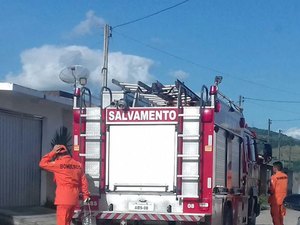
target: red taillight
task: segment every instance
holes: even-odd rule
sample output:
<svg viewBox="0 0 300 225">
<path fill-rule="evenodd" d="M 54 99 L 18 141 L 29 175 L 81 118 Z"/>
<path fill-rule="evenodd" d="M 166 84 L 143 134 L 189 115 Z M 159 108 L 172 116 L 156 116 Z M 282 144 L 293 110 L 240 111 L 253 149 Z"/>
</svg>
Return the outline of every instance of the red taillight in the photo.
<svg viewBox="0 0 300 225">
<path fill-rule="evenodd" d="M 213 113 L 214 113 L 212 109 L 203 109 L 201 114 L 201 118 L 202 122 L 206 123 L 214 121 L 213 120 Z"/>
<path fill-rule="evenodd" d="M 210 95 L 216 95 L 218 90 L 218 87 L 214 85 L 213 84 L 210 88 Z"/>
</svg>

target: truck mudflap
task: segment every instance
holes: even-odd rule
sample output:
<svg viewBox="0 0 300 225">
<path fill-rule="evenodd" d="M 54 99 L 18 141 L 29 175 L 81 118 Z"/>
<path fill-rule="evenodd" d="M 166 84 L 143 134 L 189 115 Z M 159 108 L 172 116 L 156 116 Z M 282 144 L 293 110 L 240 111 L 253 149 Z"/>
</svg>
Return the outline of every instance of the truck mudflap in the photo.
<svg viewBox="0 0 300 225">
<path fill-rule="evenodd" d="M 97 220 L 106 220 L 135 221 L 139 220 L 146 221 L 171 221 L 192 222 L 204 222 L 207 215 L 205 214 L 175 214 L 169 213 L 165 214 L 149 213 L 136 213 L 132 212 L 128 213 L 119 212 L 103 211 L 95 211 L 91 213 L 94 218 L 95 216 Z M 83 217 L 83 213 L 79 212 L 75 212 L 75 214 L 73 218 L 79 220 Z"/>
</svg>

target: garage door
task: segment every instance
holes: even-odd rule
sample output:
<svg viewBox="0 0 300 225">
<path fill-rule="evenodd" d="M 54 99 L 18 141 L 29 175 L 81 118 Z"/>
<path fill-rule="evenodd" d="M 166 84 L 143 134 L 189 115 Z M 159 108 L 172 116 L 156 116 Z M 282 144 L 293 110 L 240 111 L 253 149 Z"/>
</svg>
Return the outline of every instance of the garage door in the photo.
<svg viewBox="0 0 300 225">
<path fill-rule="evenodd" d="M 41 155 L 41 137 L 42 123 L 41 119 L 32 116 L 14 113 L 6 111 L 0 110 L 0 207 L 21 206 L 32 206 L 40 204 L 40 170 L 38 165 Z"/>
</svg>

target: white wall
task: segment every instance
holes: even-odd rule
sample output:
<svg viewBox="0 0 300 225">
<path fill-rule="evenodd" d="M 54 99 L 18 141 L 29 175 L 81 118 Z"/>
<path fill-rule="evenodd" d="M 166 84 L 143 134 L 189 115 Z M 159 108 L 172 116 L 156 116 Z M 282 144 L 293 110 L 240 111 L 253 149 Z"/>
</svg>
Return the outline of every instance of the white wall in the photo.
<svg viewBox="0 0 300 225">
<path fill-rule="evenodd" d="M 42 149 L 37 149 L 43 155 L 47 153 L 51 150 L 51 141 L 57 129 L 58 129 L 62 126 L 66 126 L 72 134 L 72 106 L 67 104 L 56 103 L 45 99 L 17 93 L 15 93 L 12 91 L 0 91 L 0 108 L 20 113 L 30 114 L 35 116 L 42 117 Z M 55 186 L 53 183 L 53 176 L 50 174 L 43 171 L 41 174 L 41 204 L 44 204 L 47 198 L 53 201 L 54 195 Z"/>
<path fill-rule="evenodd" d="M 299 172 L 297 173 L 293 173 L 293 186 L 292 193 L 295 194 L 300 194 L 300 174 Z"/>
</svg>

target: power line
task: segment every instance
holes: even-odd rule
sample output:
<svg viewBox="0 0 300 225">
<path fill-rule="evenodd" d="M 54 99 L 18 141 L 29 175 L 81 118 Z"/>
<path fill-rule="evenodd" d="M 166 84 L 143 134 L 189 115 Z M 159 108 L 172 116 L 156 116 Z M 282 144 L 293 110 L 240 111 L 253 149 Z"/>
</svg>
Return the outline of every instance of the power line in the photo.
<svg viewBox="0 0 300 225">
<path fill-rule="evenodd" d="M 273 120 L 273 119 L 270 121 L 281 122 L 287 122 L 300 121 L 300 118 L 296 119 L 285 119 Z"/>
<path fill-rule="evenodd" d="M 276 88 L 250 80 L 245 79 L 237 77 L 231 74 L 211 67 L 205 66 L 202 65 L 189 59 L 182 57 L 156 47 L 150 45 L 138 40 L 123 33 L 118 32 L 114 31 L 114 33 L 118 34 L 124 37 L 125 38 L 135 42 L 148 48 L 152 49 L 161 53 L 169 56 L 174 58 L 178 60 L 180 60 L 195 66 L 205 70 L 210 71 L 216 73 L 220 75 L 224 75 L 232 78 L 233 79 L 239 80 L 245 82 L 245 83 L 249 83 L 253 85 L 259 86 L 273 90 L 278 91 L 280 91 L 286 93 L 296 94 L 297 93 L 290 92 L 284 89 Z"/>
<path fill-rule="evenodd" d="M 132 40 L 133 41 L 137 42 L 140 44 L 169 56 L 196 66 L 200 68 L 214 72 L 220 74 L 225 75 L 234 79 L 238 80 L 255 85 L 267 88 L 273 90 L 279 91 L 287 93 L 296 94 L 296 93 L 291 92 L 284 89 L 276 88 L 250 80 L 245 79 L 237 77 L 229 73 L 220 71 L 220 70 L 211 67 L 200 65 L 200 64 L 188 59 L 176 55 L 169 52 L 152 46 L 148 44 L 146 44 L 133 38 L 123 34 L 121 34 L 122 36 Z M 159 14 L 166 11 L 177 7 L 188 2 L 190 0 L 185 0 L 169 7 L 163 9 L 153 13 L 140 18 L 123 23 L 119 24 L 110 28 L 112 30 L 116 28 L 128 25 L 148 18 Z M 289 102 L 292 103 L 300 103 L 300 102 Z"/>
<path fill-rule="evenodd" d="M 273 112 L 274 110 L 276 111 L 288 113 L 299 115 L 299 112 L 295 111 L 287 110 L 286 108 L 282 107 L 278 108 L 273 106 L 273 107 L 268 107 L 268 109 L 272 110 L 270 109 L 272 108 Z M 263 108 L 264 109 L 266 109 L 266 106 L 261 104 L 255 103 L 257 102 L 250 102 L 252 101 L 248 102 L 248 104 L 252 104 Z"/>
<path fill-rule="evenodd" d="M 220 74 L 224 74 L 224 73 L 218 70 L 208 67 L 200 65 L 200 64 L 193 61 L 180 56 L 174 54 L 156 47 L 150 45 L 136 39 L 127 35 L 115 31 L 114 33 L 116 33 L 126 38 L 142 45 L 149 48 L 164 54 L 177 59 L 188 63 L 194 65 L 203 69 L 212 71 Z"/>
<path fill-rule="evenodd" d="M 281 103 L 288 103 L 299 104 L 300 102 L 300 101 L 295 101 L 279 100 L 263 99 L 256 98 L 244 97 L 242 98 L 245 99 L 256 101 L 266 102 Z"/>
<path fill-rule="evenodd" d="M 153 13 L 137 19 L 133 20 L 117 25 L 111 28 L 113 29 L 123 26 L 131 24 L 148 18 L 156 15 L 168 10 L 172 9 L 181 5 L 189 1 L 190 0 L 187 0 L 183 1 L 179 3 L 166 8 Z"/>
</svg>

